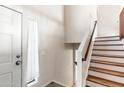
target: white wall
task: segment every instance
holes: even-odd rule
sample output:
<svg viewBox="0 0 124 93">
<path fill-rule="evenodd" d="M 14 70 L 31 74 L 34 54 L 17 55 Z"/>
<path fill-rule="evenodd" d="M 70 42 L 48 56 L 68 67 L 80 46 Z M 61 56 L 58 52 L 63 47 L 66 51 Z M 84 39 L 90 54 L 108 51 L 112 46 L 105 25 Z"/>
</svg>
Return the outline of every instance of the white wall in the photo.
<svg viewBox="0 0 124 93">
<path fill-rule="evenodd" d="M 64 39 L 64 37 L 61 38 L 59 35 L 64 34 L 63 31 L 64 33 L 63 26 L 63 14 L 62 16 L 63 11 L 63 7 L 61 6 L 39 6 L 37 7 L 41 9 L 38 11 L 36 11 L 40 13 L 39 19 L 38 17 L 39 31 L 39 36 L 40 44 L 39 48 L 40 52 L 40 80 L 36 86 L 41 86 L 45 84 L 49 83 L 53 80 L 55 80 L 56 72 L 55 73 L 56 69 L 56 65 L 55 67 L 56 62 L 56 58 L 58 54 L 57 51 L 58 46 L 59 48 L 58 42 L 59 44 L 63 43 L 59 40 Z M 32 6 L 35 7 L 37 6 Z M 58 10 L 59 8 L 59 12 Z M 61 13 L 61 17 L 60 15 Z"/>
<path fill-rule="evenodd" d="M 9 6 L 11 7 L 22 12 L 25 18 L 23 21 L 24 21 L 24 30 L 26 31 L 27 28 L 26 27 L 27 17 L 36 18 L 38 19 L 39 38 L 39 45 L 40 63 L 39 67 L 40 69 L 40 75 L 39 82 L 35 85 L 33 86 L 43 86 L 47 84 L 52 81 L 55 81 L 66 86 L 72 86 L 73 82 L 73 56 L 72 45 L 68 44 L 64 44 L 65 42 L 65 35 L 64 26 L 67 26 L 65 25 L 64 24 L 64 7 L 62 6 Z M 73 29 L 77 30 L 79 36 L 81 41 L 82 40 L 83 36 L 85 32 L 89 31 L 90 27 L 90 25 L 87 26 L 87 21 L 89 22 L 87 18 L 89 18 L 88 15 L 94 18 L 93 19 L 97 18 L 96 17 L 95 11 L 96 7 L 93 6 L 89 7 L 78 6 L 74 6 L 71 11 L 74 9 L 75 13 L 77 10 L 77 9 L 79 10 L 74 19 L 73 22 L 75 22 L 75 24 L 71 24 L 76 27 Z M 91 15 L 87 14 L 87 10 L 93 10 L 89 12 L 92 14 Z M 26 53 L 26 39 L 24 40 L 25 44 L 25 55 Z M 80 31 L 84 31 L 84 33 L 83 33 Z M 71 33 L 68 33 L 68 35 L 70 34 L 71 36 Z M 77 25 L 76 22 L 76 18 L 77 20 Z M 79 34 L 80 32 L 83 34 Z M 26 38 L 26 34 L 25 32 L 25 36 Z M 69 11 L 71 10 L 66 10 Z M 79 16 L 80 18 L 77 17 Z M 71 29 L 73 28 L 68 28 Z M 85 17 L 84 15 L 85 13 Z M 83 23 L 83 27 L 82 25 Z M 78 40 L 77 38 L 76 40 Z M 66 16 L 65 17 L 66 19 Z M 69 19 L 69 16 L 68 17 Z M 26 59 L 25 60 L 26 62 Z"/>
<path fill-rule="evenodd" d="M 98 21 L 98 36 L 114 36 L 119 35 L 119 16 L 121 8 L 121 6 L 117 5 L 101 5 L 99 6 L 98 7 L 97 15 Z"/>
<path fill-rule="evenodd" d="M 33 18 L 37 18 L 38 20 L 39 38 L 39 45 L 40 63 L 39 67 L 40 69 L 40 75 L 39 82 L 33 86 L 43 86 L 51 82 L 51 81 L 55 81 L 66 86 L 72 86 L 73 76 L 73 71 L 72 66 L 73 68 L 72 61 L 73 63 L 72 52 L 72 47 L 64 44 L 64 33 L 63 16 L 63 6 L 9 6 L 19 11 L 23 12 L 23 14 L 26 18 L 28 17 Z M 28 19 L 25 19 L 25 24 L 24 26 L 26 32 L 26 20 Z M 26 42 L 25 43 L 25 51 L 26 49 Z M 24 40 L 26 41 L 26 39 Z"/>
<path fill-rule="evenodd" d="M 35 86 L 39 86 L 47 83 L 48 82 L 53 80 L 54 81 L 66 86 L 72 86 L 73 82 L 73 71 L 72 66 L 73 68 L 72 59 L 73 61 L 72 51 L 72 47 L 70 46 L 66 46 L 64 43 L 64 33 L 63 12 L 63 6 L 32 6 L 36 8 L 36 7 L 41 9 L 39 11 L 41 16 L 39 18 L 39 27 L 40 33 L 39 31 L 40 43 L 40 63 L 41 61 L 40 67 L 41 75 L 40 77 L 41 81 Z"/>
<path fill-rule="evenodd" d="M 65 27 L 65 43 L 80 43 L 83 39 L 83 38 L 87 33 L 87 32 L 91 30 L 90 28 L 92 19 L 96 19 L 96 14 L 97 6 L 89 6 L 73 5 L 67 5 L 69 6 L 65 6 L 64 10 L 65 10 L 64 14 L 65 16 L 64 20 L 66 21 L 64 21 L 65 25 L 64 23 Z"/>
</svg>

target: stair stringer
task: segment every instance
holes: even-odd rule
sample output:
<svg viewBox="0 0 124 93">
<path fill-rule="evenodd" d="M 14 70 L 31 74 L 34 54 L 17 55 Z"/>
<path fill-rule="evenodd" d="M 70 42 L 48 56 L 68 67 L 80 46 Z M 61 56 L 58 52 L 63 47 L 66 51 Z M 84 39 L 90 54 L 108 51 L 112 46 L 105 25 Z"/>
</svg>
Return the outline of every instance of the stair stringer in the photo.
<svg viewBox="0 0 124 93">
<path fill-rule="evenodd" d="M 90 66 L 91 59 L 93 47 L 94 45 L 94 40 L 96 39 L 93 39 L 91 43 L 91 45 L 89 49 L 88 56 L 87 60 L 85 61 L 83 61 L 82 68 L 82 74 L 83 72 L 82 77 L 82 87 L 85 87 L 86 85 L 86 80 L 88 75 L 88 71 Z"/>
</svg>

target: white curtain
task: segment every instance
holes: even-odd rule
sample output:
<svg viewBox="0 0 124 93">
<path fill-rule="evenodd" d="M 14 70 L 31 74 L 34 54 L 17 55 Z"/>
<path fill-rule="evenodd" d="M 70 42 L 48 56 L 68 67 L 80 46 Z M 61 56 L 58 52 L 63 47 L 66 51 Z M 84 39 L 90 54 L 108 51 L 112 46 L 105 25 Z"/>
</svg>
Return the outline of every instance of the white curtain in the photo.
<svg viewBox="0 0 124 93">
<path fill-rule="evenodd" d="M 38 80 L 39 74 L 39 59 L 38 55 L 39 57 L 38 52 L 38 32 L 37 21 L 35 20 L 29 19 L 28 22 L 28 51 L 27 66 L 27 83 L 32 83 L 32 81 L 35 82 Z"/>
</svg>

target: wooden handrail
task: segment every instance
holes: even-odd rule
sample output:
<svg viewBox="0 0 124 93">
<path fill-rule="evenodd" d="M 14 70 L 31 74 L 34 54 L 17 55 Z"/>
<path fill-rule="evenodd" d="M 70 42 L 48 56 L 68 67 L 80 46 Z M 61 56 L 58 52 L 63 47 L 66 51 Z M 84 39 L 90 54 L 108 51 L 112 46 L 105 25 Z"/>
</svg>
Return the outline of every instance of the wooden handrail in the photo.
<svg viewBox="0 0 124 93">
<path fill-rule="evenodd" d="M 95 21 L 92 33 L 90 39 L 87 49 L 86 53 L 84 57 L 83 59 L 82 57 L 82 61 L 86 61 L 88 56 L 89 49 L 92 41 L 95 30 L 97 23 L 97 21 Z"/>
<path fill-rule="evenodd" d="M 120 39 L 124 38 L 124 8 L 123 8 L 120 14 L 119 21 L 120 19 L 120 26 L 119 24 L 120 28 Z"/>
</svg>

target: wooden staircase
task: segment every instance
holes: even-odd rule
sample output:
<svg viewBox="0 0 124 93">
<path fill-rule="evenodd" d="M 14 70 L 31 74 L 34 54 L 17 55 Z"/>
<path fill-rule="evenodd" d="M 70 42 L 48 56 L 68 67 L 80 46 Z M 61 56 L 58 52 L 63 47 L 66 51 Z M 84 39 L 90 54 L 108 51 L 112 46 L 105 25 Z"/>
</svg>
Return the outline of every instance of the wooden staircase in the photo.
<svg viewBox="0 0 124 93">
<path fill-rule="evenodd" d="M 88 73 L 87 81 L 86 82 L 86 86 L 89 87 L 124 87 L 124 46 L 122 40 L 120 40 L 119 36 L 110 36 L 108 37 L 97 37 L 95 41 L 92 54 L 91 61 Z"/>
</svg>

